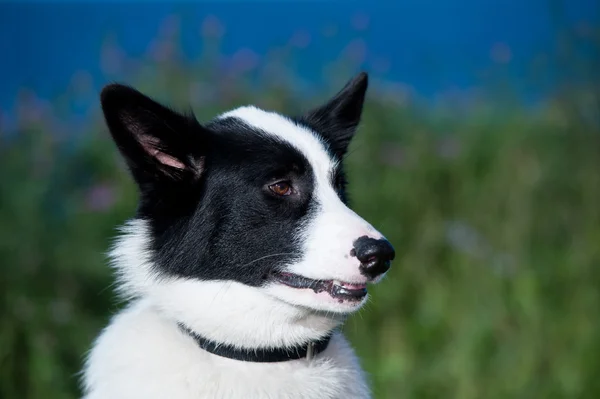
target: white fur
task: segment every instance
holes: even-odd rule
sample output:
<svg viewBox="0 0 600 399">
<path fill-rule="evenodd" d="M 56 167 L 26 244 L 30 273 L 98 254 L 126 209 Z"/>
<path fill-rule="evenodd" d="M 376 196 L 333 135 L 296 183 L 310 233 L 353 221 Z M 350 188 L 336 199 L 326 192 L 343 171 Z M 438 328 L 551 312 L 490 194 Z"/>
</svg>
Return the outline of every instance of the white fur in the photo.
<svg viewBox="0 0 600 399">
<path fill-rule="evenodd" d="M 306 227 L 303 233 L 304 248 L 302 261 L 289 265 L 288 270 L 293 273 L 314 279 L 338 280 L 350 283 L 364 283 L 368 280 L 359 271 L 360 263 L 356 257 L 350 256 L 354 241 L 361 236 L 367 236 L 377 239 L 384 238 L 381 233 L 345 205 L 339 198 L 331 184 L 331 175 L 337 163 L 329 156 L 323 143 L 317 135 L 309 129 L 296 124 L 284 116 L 273 112 L 268 112 L 252 106 L 246 106 L 224 113 L 221 118 L 235 117 L 252 126 L 285 141 L 293 146 L 305 156 L 313 170 L 316 184 L 315 189 L 315 196 L 320 206 L 316 216 Z M 267 288 L 271 295 L 293 304 L 333 312 L 347 312 L 355 310 L 363 304 L 366 298 L 359 304 L 341 303 L 335 300 L 314 294 L 311 290 L 300 290 L 282 285 L 273 285 Z"/>
<path fill-rule="evenodd" d="M 181 321 L 197 332 L 211 339 L 241 347 L 256 347 L 293 345 L 323 336 L 343 321 L 341 316 L 323 314 L 294 306 L 272 297 L 262 290 L 231 282 L 214 282 L 158 277 L 153 270 L 148 256 L 146 223 L 140 219 L 129 222 L 123 229 L 123 236 L 117 241 L 111 254 L 112 264 L 116 267 L 122 293 L 134 299 L 129 307 L 115 317 L 97 340 L 87 360 L 84 376 L 85 399 L 114 398 L 179 398 L 368 398 L 370 394 L 365 379 L 355 355 L 341 334 L 334 335 L 328 349 L 310 361 L 303 359 L 279 363 L 249 363 L 222 358 L 201 350 L 193 340 L 178 329 L 177 322 Z"/>
<path fill-rule="evenodd" d="M 287 398 L 291 399 L 346 398 L 369 398 L 369 391 L 357 361 L 350 347 L 340 334 L 335 335 L 326 350 L 310 361 L 302 359 L 278 363 L 253 363 L 236 361 L 216 356 L 199 349 L 194 340 L 178 330 L 175 323 L 159 311 L 148 301 L 141 300 L 133 303 L 130 307 L 118 315 L 100 337 L 89 359 L 85 382 L 89 392 L 84 399 L 188 399 L 209 398 L 254 399 Z"/>
<path fill-rule="evenodd" d="M 209 281 L 159 276 L 152 266 L 147 223 L 138 219 L 126 224 L 110 255 L 118 276 L 120 293 L 131 301 L 130 305 L 113 319 L 97 340 L 87 360 L 83 381 L 87 399 L 154 398 L 190 399 L 195 398 L 369 398 L 370 394 L 363 373 L 353 352 L 341 334 L 336 333 L 327 349 L 310 361 L 302 359 L 278 363 L 256 363 L 236 361 L 213 355 L 199 348 L 191 338 L 178 329 L 177 322 L 182 322 L 197 333 L 215 341 L 246 348 L 292 346 L 318 339 L 342 324 L 346 315 L 363 304 L 340 303 L 325 293 L 317 294 L 310 290 L 297 289 L 274 283 L 260 289 L 229 281 Z M 243 107 L 222 115 L 236 117 L 251 125 L 288 142 L 302 152 L 311 164 L 316 180 L 315 192 L 319 207 L 318 212 L 302 233 L 304 240 L 304 258 L 288 267 L 290 272 L 314 279 L 335 279 L 352 283 L 363 283 L 367 279 L 359 273 L 359 261 L 350 255 L 354 240 L 364 235 L 381 239 L 381 234 L 342 203 L 330 183 L 330 174 L 335 165 L 319 138 L 310 130 L 298 126 L 283 116 L 250 107 Z"/>
</svg>

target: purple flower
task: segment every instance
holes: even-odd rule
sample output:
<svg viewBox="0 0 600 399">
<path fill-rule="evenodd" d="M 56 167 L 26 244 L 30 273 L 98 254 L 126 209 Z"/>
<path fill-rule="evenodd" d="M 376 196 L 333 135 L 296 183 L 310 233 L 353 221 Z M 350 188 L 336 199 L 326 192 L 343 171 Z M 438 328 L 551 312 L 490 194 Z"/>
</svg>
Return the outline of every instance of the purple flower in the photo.
<svg viewBox="0 0 600 399">
<path fill-rule="evenodd" d="M 243 48 L 234 53 L 231 58 L 230 63 L 231 61 L 230 67 L 232 72 L 237 73 L 241 73 L 246 72 L 253 69 L 257 67 L 260 60 L 260 56 L 252 50 L 247 48 Z"/>
<path fill-rule="evenodd" d="M 180 31 L 180 17 L 174 14 L 168 16 L 164 18 L 160 27 L 160 36 L 167 38 L 172 38 L 176 36 Z"/>
<path fill-rule="evenodd" d="M 446 225 L 446 240 L 449 245 L 457 251 L 468 255 L 488 265 L 496 273 L 503 276 L 510 277 L 514 276 L 516 269 L 516 265 L 514 257 L 507 253 L 495 251 L 492 246 L 480 232 L 470 225 L 460 220 L 458 221 L 449 221 Z"/>
<path fill-rule="evenodd" d="M 202 36 L 206 38 L 220 38 L 224 35 L 225 31 L 225 27 L 217 17 L 213 15 L 208 15 L 204 20 L 202 24 L 201 31 Z"/>
<path fill-rule="evenodd" d="M 85 205 L 88 210 L 95 211 L 105 211 L 109 209 L 113 206 L 116 201 L 116 193 L 114 187 L 108 184 L 104 183 L 100 183 L 91 187 L 88 191 L 86 195 Z"/>
<path fill-rule="evenodd" d="M 439 141 L 437 147 L 437 152 L 440 157 L 444 159 L 454 159 L 459 156 L 461 151 L 461 147 L 460 142 L 456 139 L 451 137 L 447 137 Z"/>
<path fill-rule="evenodd" d="M 189 97 L 192 104 L 196 106 L 202 105 L 210 102 L 210 100 L 215 98 L 216 94 L 214 86 L 205 84 L 199 81 L 195 81 L 190 84 L 189 91 Z"/>
<path fill-rule="evenodd" d="M 377 57 L 372 60 L 371 64 L 371 68 L 375 73 L 380 74 L 388 73 L 391 68 L 391 63 L 389 59 L 382 57 Z"/>
<path fill-rule="evenodd" d="M 50 114 L 51 105 L 48 101 L 38 98 L 34 93 L 27 91 L 23 91 L 20 95 L 18 107 L 18 118 L 20 123 L 26 124 L 33 124 L 39 122 L 46 116 Z"/>
<path fill-rule="evenodd" d="M 50 309 L 50 313 L 55 323 L 62 325 L 69 323 L 72 318 L 72 307 L 69 301 L 62 299 L 56 299 L 49 304 Z"/>
<path fill-rule="evenodd" d="M 404 149 L 399 145 L 391 143 L 385 143 L 381 146 L 380 153 L 380 158 L 384 164 L 395 166 L 403 166 L 406 162 L 406 153 Z"/>
<path fill-rule="evenodd" d="M 470 225 L 462 221 L 451 221 L 447 223 L 446 230 L 446 238 L 449 245 L 458 251 L 477 257 L 482 257 L 489 253 L 490 248 L 485 239 L 481 236 L 477 230 Z"/>
<path fill-rule="evenodd" d="M 0 109 L 0 137 L 1 139 L 2 132 L 5 128 L 6 120 L 8 119 L 6 116 L 6 115 L 2 109 Z"/>
<path fill-rule="evenodd" d="M 170 41 L 160 40 L 156 40 L 158 41 L 153 41 L 150 45 L 150 49 L 149 51 L 152 59 L 158 62 L 165 62 L 173 58 L 175 53 L 175 48 L 174 44 Z"/>
<path fill-rule="evenodd" d="M 92 91 L 93 87 L 93 79 L 92 75 L 88 71 L 82 70 L 77 70 L 73 75 L 71 79 L 71 85 L 80 93 L 88 93 Z"/>
<path fill-rule="evenodd" d="M 380 96 L 383 101 L 389 102 L 399 106 L 402 106 L 409 102 L 411 98 L 413 90 L 409 85 L 399 82 L 387 82 L 382 86 L 379 89 Z"/>
<path fill-rule="evenodd" d="M 104 42 L 101 49 L 101 55 L 100 59 L 101 69 L 103 73 L 108 74 L 118 74 L 123 68 L 125 56 L 123 51 L 113 40 L 109 40 Z"/>
<path fill-rule="evenodd" d="M 343 51 L 345 56 L 355 63 L 362 64 L 366 57 L 367 50 L 367 46 L 365 40 L 358 38 L 360 39 L 355 39 L 350 42 Z"/>
</svg>

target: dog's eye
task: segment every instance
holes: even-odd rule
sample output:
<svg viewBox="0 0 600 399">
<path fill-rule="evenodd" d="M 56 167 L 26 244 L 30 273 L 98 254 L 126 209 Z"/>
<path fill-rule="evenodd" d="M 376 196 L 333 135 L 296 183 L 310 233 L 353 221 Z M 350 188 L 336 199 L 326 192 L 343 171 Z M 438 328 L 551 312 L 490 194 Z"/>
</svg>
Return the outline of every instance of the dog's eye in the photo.
<svg viewBox="0 0 600 399">
<path fill-rule="evenodd" d="M 291 186 L 289 182 L 283 181 L 272 184 L 268 188 L 274 193 L 280 196 L 286 196 L 291 195 L 293 191 Z"/>
</svg>

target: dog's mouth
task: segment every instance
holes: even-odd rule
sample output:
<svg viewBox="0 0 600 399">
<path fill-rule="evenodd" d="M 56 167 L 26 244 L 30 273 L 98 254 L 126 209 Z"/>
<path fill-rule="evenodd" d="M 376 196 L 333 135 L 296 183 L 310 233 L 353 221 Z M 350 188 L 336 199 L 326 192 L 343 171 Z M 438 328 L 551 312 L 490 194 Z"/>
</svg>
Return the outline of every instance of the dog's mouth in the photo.
<svg viewBox="0 0 600 399">
<path fill-rule="evenodd" d="M 291 273 L 283 272 L 274 272 L 270 274 L 276 281 L 292 288 L 305 289 L 311 289 L 316 293 L 326 292 L 332 297 L 341 301 L 361 301 L 367 294 L 367 290 L 366 283 L 348 283 L 337 280 L 318 280 L 312 279 Z"/>
</svg>

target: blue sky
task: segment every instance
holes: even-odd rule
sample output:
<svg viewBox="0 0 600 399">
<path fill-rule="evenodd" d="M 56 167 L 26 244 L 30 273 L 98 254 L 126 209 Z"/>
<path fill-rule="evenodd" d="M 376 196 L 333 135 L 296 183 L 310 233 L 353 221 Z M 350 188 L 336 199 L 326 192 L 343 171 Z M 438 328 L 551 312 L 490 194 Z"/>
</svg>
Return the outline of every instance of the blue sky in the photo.
<svg viewBox="0 0 600 399">
<path fill-rule="evenodd" d="M 323 65 L 336 58 L 350 41 L 358 39 L 366 46 L 367 54 L 363 67 L 368 70 L 383 63 L 386 67 L 377 69 L 382 78 L 407 83 L 425 98 L 453 87 L 467 88 L 478 84 L 478 73 L 493 64 L 493 48 L 509 49 L 510 59 L 506 67 L 513 81 L 526 93 L 533 89 L 525 85 L 531 61 L 537 54 L 547 54 L 553 52 L 556 21 L 552 17 L 546 0 L 458 0 L 452 1 L 405 0 L 401 1 L 328 2 L 306 1 L 234 2 L 228 1 L 168 3 L 164 2 L 49 2 L 0 2 L 0 83 L 0 107 L 9 110 L 21 86 L 31 88 L 41 96 L 51 98 L 62 92 L 75 72 L 85 70 L 91 73 L 98 88 L 105 84 L 100 65 L 100 46 L 108 34 L 116 36 L 121 46 L 130 54 L 143 54 L 166 16 L 176 13 L 182 15 L 182 36 L 184 50 L 190 55 L 200 52 L 199 26 L 207 15 L 217 16 L 226 28 L 223 46 L 224 53 L 232 53 L 241 48 L 249 48 L 261 55 L 274 46 L 285 44 L 296 32 L 305 32 L 312 39 L 297 67 L 302 78 L 317 82 Z M 592 0 L 566 1 L 566 20 L 575 23 L 598 21 L 598 4 Z M 324 40 L 321 33 L 328 27 L 336 27 L 336 36 Z"/>
</svg>

